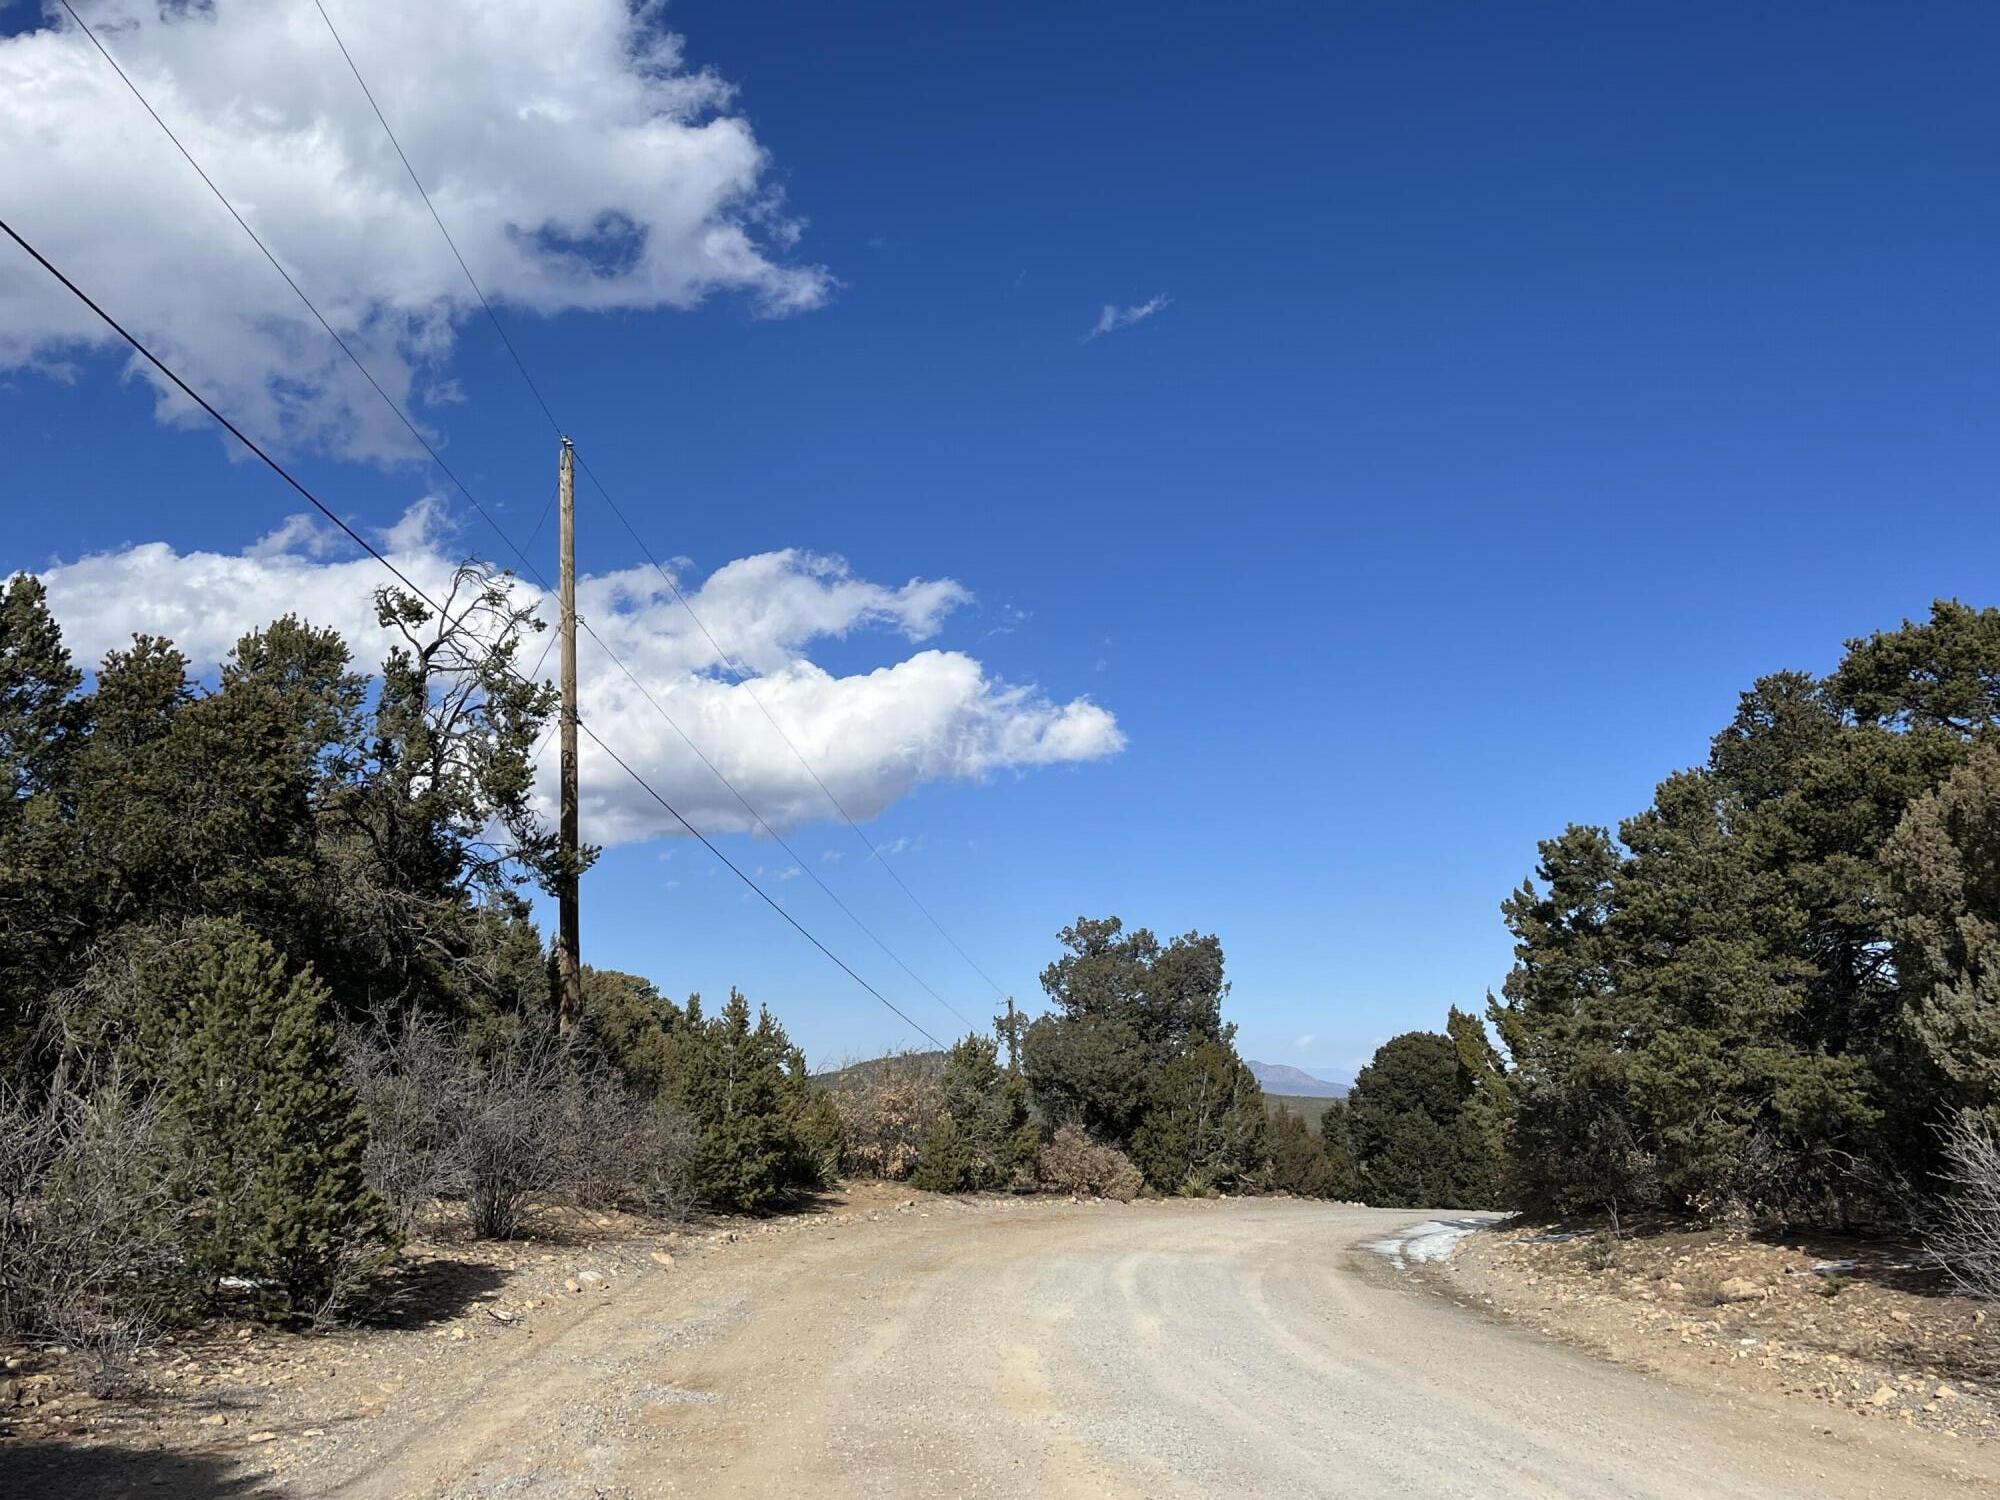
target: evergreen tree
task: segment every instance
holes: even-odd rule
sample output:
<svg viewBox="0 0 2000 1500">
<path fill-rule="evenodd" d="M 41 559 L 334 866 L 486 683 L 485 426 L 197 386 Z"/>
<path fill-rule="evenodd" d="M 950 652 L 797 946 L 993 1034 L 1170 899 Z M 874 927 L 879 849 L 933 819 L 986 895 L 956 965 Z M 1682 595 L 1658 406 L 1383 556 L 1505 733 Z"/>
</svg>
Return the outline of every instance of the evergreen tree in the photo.
<svg viewBox="0 0 2000 1500">
<path fill-rule="evenodd" d="M 1280 1106 L 1272 1112 L 1267 1139 L 1268 1158 L 1267 1181 L 1271 1188 L 1303 1197 L 1343 1198 L 1352 1192 L 1351 1173 L 1343 1171 L 1322 1138 L 1295 1110 Z"/>
<path fill-rule="evenodd" d="M 1907 729 L 1931 727 L 1968 739 L 2000 728 L 2000 608 L 1975 609 L 1955 600 L 1935 600 L 1929 621 L 1919 624 L 1905 620 L 1900 628 L 1849 641 L 1846 654 L 1829 684 L 1833 695 L 1859 722 Z"/>
<path fill-rule="evenodd" d="M 640 976 L 585 966 L 582 973 L 584 1043 L 618 1071 L 628 1086 L 642 1097 L 657 1097 L 669 1082 L 670 1038 L 683 1021 L 682 1012 L 649 981 Z"/>
<path fill-rule="evenodd" d="M 71 827 L 72 767 L 88 732 L 88 703 L 77 695 L 83 678 L 71 661 L 38 580 L 22 574 L 0 586 L 0 780 L 6 788 L 0 799 L 0 1049 L 0 1073 L 15 1071 L 44 1002 L 89 933 L 91 887 Z"/>
<path fill-rule="evenodd" d="M 1361 1186 L 1352 1143 L 1349 1108 L 1346 1099 L 1329 1100 L 1319 1119 L 1319 1134 L 1328 1165 L 1329 1178 L 1332 1186 L 1329 1196 L 1350 1199 L 1358 1197 Z"/>
<path fill-rule="evenodd" d="M 937 1126 L 924 1143 L 912 1184 L 930 1191 L 976 1191 L 1004 1187 L 1026 1179 L 1040 1144 L 1039 1130 L 1031 1120 L 1026 1082 L 1000 1065 L 995 1040 L 974 1034 L 963 1039 L 945 1054 L 941 1082 L 943 1111 Z"/>
<path fill-rule="evenodd" d="M 1244 1186 L 1265 1164 L 1269 1112 L 1255 1077 L 1225 1041 L 1213 1040 L 1201 1044 L 1169 1063 L 1153 1084 L 1145 1113 L 1131 1140 L 1131 1157 L 1152 1186 L 1161 1190 L 1204 1194 Z"/>
<path fill-rule="evenodd" d="M 1453 1202 L 1494 1206 L 1507 1201 L 1509 1136 L 1514 1112 L 1512 1091 L 1503 1063 L 1479 1018 L 1453 1007 L 1448 1012 L 1447 1033 L 1453 1042 L 1462 1106 L 1454 1132 L 1455 1181 Z"/>
<path fill-rule="evenodd" d="M 1625 1043 L 1631 1029 L 1620 985 L 1628 960 L 1612 928 L 1624 858 L 1605 829 L 1572 825 L 1559 837 L 1541 842 L 1536 873 L 1502 904 L 1503 917 L 1515 940 L 1515 961 L 1498 1000 L 1489 999 L 1488 1014 L 1513 1064 L 1513 1196 L 1529 1207 L 1557 1211 L 1649 1197 L 1651 1171 L 1643 1151 L 1627 1148 L 1638 1139 L 1626 1082 Z"/>
<path fill-rule="evenodd" d="M 1950 1083 L 1946 1105 L 1983 1111 L 1989 1120 L 2000 1125 L 2000 743 L 1982 743 L 1940 788 L 1915 802 L 1884 849 L 1884 860 L 1895 880 L 1901 913 L 1896 925 L 1898 974 L 1906 994 L 1914 1034 L 1934 1068 Z"/>
<path fill-rule="evenodd" d="M 830 1164 L 830 1114 L 820 1093 L 807 1078 L 803 1057 L 765 1009 L 752 1023 L 748 1001 L 733 989 L 719 1016 L 704 1018 L 699 996 L 690 997 L 681 1023 L 669 1037 L 665 1055 L 666 1100 L 692 1122 L 696 1135 L 696 1179 L 699 1198 L 715 1207 L 748 1212 L 768 1211 L 801 1192 L 823 1186 Z"/>
<path fill-rule="evenodd" d="M 1345 1135 L 1351 1144 L 1363 1199 L 1373 1205 L 1399 1207 L 1490 1207 L 1503 1201 L 1503 1145 L 1508 1095 L 1497 1057 L 1475 1019 L 1453 1010 L 1451 1036 L 1412 1031 L 1391 1039 L 1359 1073 L 1344 1110 Z"/>
<path fill-rule="evenodd" d="M 1423 1110 L 1412 1108 L 1384 1117 L 1379 1128 L 1379 1149 L 1366 1158 L 1362 1184 L 1364 1200 L 1375 1207 L 1424 1208 L 1475 1206 L 1455 1201 L 1457 1144 L 1452 1132 Z"/>
<path fill-rule="evenodd" d="M 1078 1123 L 1100 1137 L 1121 1143 L 1129 1140 L 1149 1106 L 1152 1081 L 1171 1063 L 1211 1040 L 1228 1044 L 1235 1031 L 1221 1020 L 1221 1003 L 1227 992 L 1221 946 L 1215 937 L 1189 933 L 1164 945 L 1146 928 L 1127 933 L 1119 917 L 1080 919 L 1059 935 L 1066 953 L 1042 972 L 1041 983 L 1056 1008 L 1027 1029 L 1022 1063 L 1036 1099 L 1055 1123 Z"/>
<path fill-rule="evenodd" d="M 329 995 L 309 970 L 290 973 L 276 949 L 239 922 L 212 920 L 193 924 L 163 951 L 150 976 L 157 1009 L 152 1032 L 166 1042 L 158 1055 L 164 1102 L 192 1157 L 202 1163 L 203 1229 L 195 1256 L 208 1275 L 238 1275 L 272 1288 L 292 1313 L 312 1312 L 333 1291 L 347 1268 L 366 1263 L 389 1244 L 385 1215 L 361 1176 L 367 1133 L 362 1114 L 342 1078 Z"/>
</svg>

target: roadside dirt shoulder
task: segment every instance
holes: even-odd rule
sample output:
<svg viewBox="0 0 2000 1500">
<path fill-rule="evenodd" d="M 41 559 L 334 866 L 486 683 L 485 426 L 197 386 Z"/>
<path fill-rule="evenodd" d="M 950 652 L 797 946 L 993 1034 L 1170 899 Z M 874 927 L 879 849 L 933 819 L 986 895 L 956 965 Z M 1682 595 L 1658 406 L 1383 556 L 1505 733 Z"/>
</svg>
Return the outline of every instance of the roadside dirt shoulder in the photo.
<svg viewBox="0 0 2000 1500">
<path fill-rule="evenodd" d="M 1892 1422 L 1951 1443 L 2000 1444 L 2000 1328 L 1995 1311 L 1953 1294 L 1897 1246 L 1831 1241 L 1768 1243 L 1716 1232 L 1656 1232 L 1615 1240 L 1601 1233 L 1532 1226 L 1500 1228 L 1470 1237 L 1432 1273 L 1464 1299 L 1625 1365 L 1734 1399 L 1783 1404 L 1818 1403 L 1830 1425 Z"/>
<path fill-rule="evenodd" d="M 901 1214 L 978 1211 L 951 1199 L 925 1199 L 893 1185 L 855 1181 L 798 1214 L 764 1220 L 728 1218 L 676 1230 L 625 1215 L 572 1212 L 544 1215 L 534 1236 L 510 1242 L 424 1242 L 413 1246 L 399 1272 L 408 1297 L 398 1314 L 373 1326 L 302 1334 L 224 1319 L 169 1335 L 143 1350 L 125 1393 L 103 1399 L 88 1394 L 81 1360 L 60 1351 L 17 1349 L 0 1352 L 0 1493 L 119 1494 L 127 1490 L 165 1497 L 273 1496 L 369 1470 L 407 1433 L 434 1427 L 565 1342 L 592 1343 L 600 1324 L 615 1323 L 664 1295 L 719 1254 L 777 1237 L 817 1233 Z"/>
</svg>

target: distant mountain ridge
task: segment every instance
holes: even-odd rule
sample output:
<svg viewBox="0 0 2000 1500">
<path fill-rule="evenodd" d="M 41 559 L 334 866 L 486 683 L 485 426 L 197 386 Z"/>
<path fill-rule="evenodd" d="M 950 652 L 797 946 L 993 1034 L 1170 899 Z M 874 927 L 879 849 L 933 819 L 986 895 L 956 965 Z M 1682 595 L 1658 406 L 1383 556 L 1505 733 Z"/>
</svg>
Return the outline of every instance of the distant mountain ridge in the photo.
<svg viewBox="0 0 2000 1500">
<path fill-rule="evenodd" d="M 1247 1059 L 1246 1064 L 1265 1092 L 1295 1097 L 1322 1098 L 1344 1098 L 1348 1092 L 1350 1083 L 1319 1078 L 1291 1065 L 1266 1063 Z"/>
</svg>

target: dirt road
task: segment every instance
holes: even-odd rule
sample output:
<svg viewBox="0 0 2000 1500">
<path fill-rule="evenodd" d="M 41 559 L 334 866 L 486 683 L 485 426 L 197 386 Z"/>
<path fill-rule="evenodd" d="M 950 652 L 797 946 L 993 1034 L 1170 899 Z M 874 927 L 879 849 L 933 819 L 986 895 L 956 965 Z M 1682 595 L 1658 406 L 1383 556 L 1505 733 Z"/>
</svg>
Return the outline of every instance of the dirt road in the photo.
<svg viewBox="0 0 2000 1500">
<path fill-rule="evenodd" d="M 292 1475 L 286 1493 L 363 1500 L 691 1496 L 1939 1496 L 1992 1492 L 2000 1467 L 1984 1448 L 1951 1449 L 1845 1413 L 1727 1404 L 1606 1363 L 1456 1304 L 1423 1285 L 1424 1273 L 1360 1248 L 1415 1216 L 1280 1200 L 1102 1205 L 959 1205 L 943 1199 L 910 1211 L 743 1240 L 618 1294 L 542 1339 L 523 1340 L 462 1389 L 434 1392 L 428 1413 L 385 1414 L 363 1438 Z"/>
</svg>

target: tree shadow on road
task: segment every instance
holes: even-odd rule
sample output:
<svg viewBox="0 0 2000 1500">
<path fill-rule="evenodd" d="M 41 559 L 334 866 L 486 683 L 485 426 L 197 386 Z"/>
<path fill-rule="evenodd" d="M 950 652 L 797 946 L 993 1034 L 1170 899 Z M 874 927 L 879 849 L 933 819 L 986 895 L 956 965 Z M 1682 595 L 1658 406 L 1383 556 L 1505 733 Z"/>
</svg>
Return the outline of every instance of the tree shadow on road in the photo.
<svg viewBox="0 0 2000 1500">
<path fill-rule="evenodd" d="M 282 1491 L 267 1479 L 241 1472 L 237 1464 L 220 1456 L 177 1454 L 49 1439 L 0 1442 L 0 1495 L 25 1499 L 39 1496 L 113 1499 L 128 1494 L 175 1500 L 281 1500 Z"/>
</svg>

